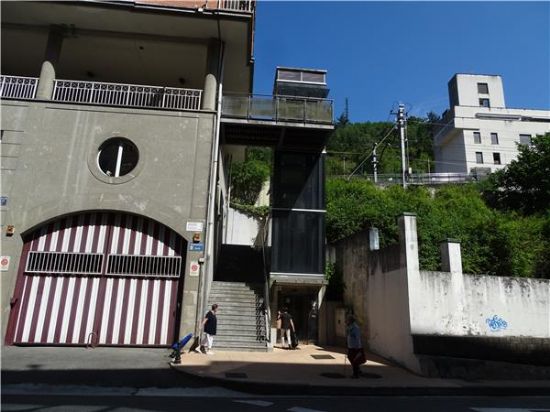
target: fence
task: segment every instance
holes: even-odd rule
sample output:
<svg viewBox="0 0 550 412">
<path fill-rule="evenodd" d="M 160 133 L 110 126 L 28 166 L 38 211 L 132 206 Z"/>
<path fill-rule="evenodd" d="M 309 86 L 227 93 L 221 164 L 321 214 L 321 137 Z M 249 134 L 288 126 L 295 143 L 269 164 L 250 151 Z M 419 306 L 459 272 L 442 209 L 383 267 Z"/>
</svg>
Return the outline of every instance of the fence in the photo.
<svg viewBox="0 0 550 412">
<path fill-rule="evenodd" d="M 175 109 L 180 110 L 200 110 L 202 91 L 197 89 L 186 89 L 140 85 L 96 82 L 63 80 L 55 80 L 54 85 L 53 101 L 63 102 L 86 103 L 104 105 L 149 108 Z"/>
<path fill-rule="evenodd" d="M 235 95 L 224 95 L 222 103 L 222 116 L 229 117 L 273 121 L 284 121 L 310 123 L 322 123 L 331 124 L 333 121 L 333 101 L 328 99 L 320 99 L 290 96 Z"/>
<path fill-rule="evenodd" d="M 33 77 L 9 76 L 0 76 L 0 97 L 5 98 L 31 99 L 35 98 L 38 83 L 38 79 Z"/>
</svg>

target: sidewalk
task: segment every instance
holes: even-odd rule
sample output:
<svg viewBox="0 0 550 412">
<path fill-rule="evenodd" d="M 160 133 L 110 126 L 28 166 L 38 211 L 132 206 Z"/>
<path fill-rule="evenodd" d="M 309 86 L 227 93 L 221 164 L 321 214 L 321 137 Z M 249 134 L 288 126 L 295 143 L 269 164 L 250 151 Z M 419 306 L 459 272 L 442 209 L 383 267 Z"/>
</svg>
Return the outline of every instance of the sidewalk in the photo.
<svg viewBox="0 0 550 412">
<path fill-rule="evenodd" d="M 351 368 L 345 356 L 345 350 L 341 348 L 327 348 L 311 345 L 302 345 L 296 350 L 287 350 L 276 348 L 271 352 L 249 352 L 217 351 L 210 356 L 193 352 L 183 354 L 181 365 L 170 364 L 173 368 L 183 373 L 238 390 L 265 394 L 370 395 L 543 395 L 550 395 L 550 381 L 483 381 L 469 382 L 457 380 L 426 378 L 415 375 L 382 359 L 373 354 L 367 354 L 367 364 L 362 366 L 363 377 L 351 380 Z"/>
</svg>

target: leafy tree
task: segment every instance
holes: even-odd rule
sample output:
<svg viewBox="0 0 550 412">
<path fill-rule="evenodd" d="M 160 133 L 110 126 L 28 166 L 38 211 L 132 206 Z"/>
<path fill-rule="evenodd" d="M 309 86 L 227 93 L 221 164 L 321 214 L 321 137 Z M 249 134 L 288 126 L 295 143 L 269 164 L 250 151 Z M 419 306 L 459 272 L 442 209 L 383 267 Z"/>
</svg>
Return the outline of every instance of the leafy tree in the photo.
<svg viewBox="0 0 550 412">
<path fill-rule="evenodd" d="M 533 137 L 531 145 L 520 145 L 518 158 L 510 163 L 506 168 L 491 175 L 488 181 L 482 187 L 486 199 L 489 204 L 500 209 L 509 210 L 515 210 L 527 215 L 534 214 L 543 214 L 548 212 L 550 207 L 550 132 L 542 136 Z"/>
<path fill-rule="evenodd" d="M 232 165 L 231 176 L 232 198 L 232 202 L 243 205 L 253 205 L 256 201 L 265 181 L 270 177 L 270 167 L 266 162 L 259 160 L 253 159 L 240 163 L 235 163 Z"/>
</svg>

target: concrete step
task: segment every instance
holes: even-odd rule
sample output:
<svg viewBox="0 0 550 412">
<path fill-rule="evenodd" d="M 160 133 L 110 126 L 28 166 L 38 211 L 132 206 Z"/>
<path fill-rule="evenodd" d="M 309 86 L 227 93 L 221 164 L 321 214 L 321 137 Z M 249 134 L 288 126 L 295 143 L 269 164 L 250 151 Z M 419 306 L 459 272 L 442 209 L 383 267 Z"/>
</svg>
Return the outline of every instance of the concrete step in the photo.
<svg viewBox="0 0 550 412">
<path fill-rule="evenodd" d="M 221 335 L 216 335 L 215 340 L 218 342 L 232 343 L 234 342 L 238 343 L 247 342 L 253 342 L 251 343 L 259 342 L 259 340 L 257 336 L 253 336 L 241 335 L 243 336 L 235 335 L 223 335 L 219 334 Z"/>
<path fill-rule="evenodd" d="M 223 347 L 227 348 L 231 347 L 234 348 L 253 347 L 258 348 L 267 347 L 266 341 L 234 341 L 216 340 L 215 338 L 213 348 L 219 348 Z"/>
<path fill-rule="evenodd" d="M 217 301 L 219 308 L 219 312 L 227 313 L 234 312 L 238 312 L 242 310 L 257 312 L 257 307 L 255 303 L 237 302 L 221 302 Z M 213 303 L 209 303 L 210 307 Z"/>
<path fill-rule="evenodd" d="M 218 325 L 217 329 L 217 333 L 221 335 L 222 334 L 229 334 L 236 333 L 237 330 L 239 333 L 256 335 L 258 328 L 258 326 L 254 325 L 241 325 L 221 324 L 223 325 Z"/>
<path fill-rule="evenodd" d="M 256 296 L 244 296 L 226 295 L 228 294 L 222 295 L 214 295 L 210 294 L 208 301 L 213 303 L 217 303 L 218 305 L 226 303 L 250 304 L 256 304 L 257 301 Z"/>
</svg>

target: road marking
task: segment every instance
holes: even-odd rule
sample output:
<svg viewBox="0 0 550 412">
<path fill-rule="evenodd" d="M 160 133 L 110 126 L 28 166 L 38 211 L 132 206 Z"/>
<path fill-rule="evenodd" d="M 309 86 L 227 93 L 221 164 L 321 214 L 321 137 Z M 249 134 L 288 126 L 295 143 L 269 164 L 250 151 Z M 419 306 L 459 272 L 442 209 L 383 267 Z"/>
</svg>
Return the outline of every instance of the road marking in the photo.
<svg viewBox="0 0 550 412">
<path fill-rule="evenodd" d="M 294 407 L 287 410 L 290 412 L 324 412 L 326 411 L 322 411 L 313 409 L 298 407 Z"/>
<path fill-rule="evenodd" d="M 219 387 L 191 388 L 158 388 L 154 387 L 148 388 L 118 387 L 101 387 L 81 385 L 58 385 L 36 384 L 13 384 L 2 386 L 2 395 L 19 395 L 38 396 L 42 395 L 61 396 L 132 396 L 149 397 L 153 396 L 164 397 L 204 397 L 233 398 L 237 397 L 244 398 L 251 397 L 252 395 Z"/>
<path fill-rule="evenodd" d="M 471 410 L 478 412 L 546 412 L 550 411 L 550 409 L 528 408 L 505 408 L 507 407 L 501 408 L 497 407 L 489 408 L 476 408 L 470 407 Z"/>
<path fill-rule="evenodd" d="M 264 401 L 260 400 L 235 400 L 232 402 L 248 404 L 256 406 L 265 407 L 266 407 L 270 406 L 274 404 L 273 402 Z"/>
</svg>

